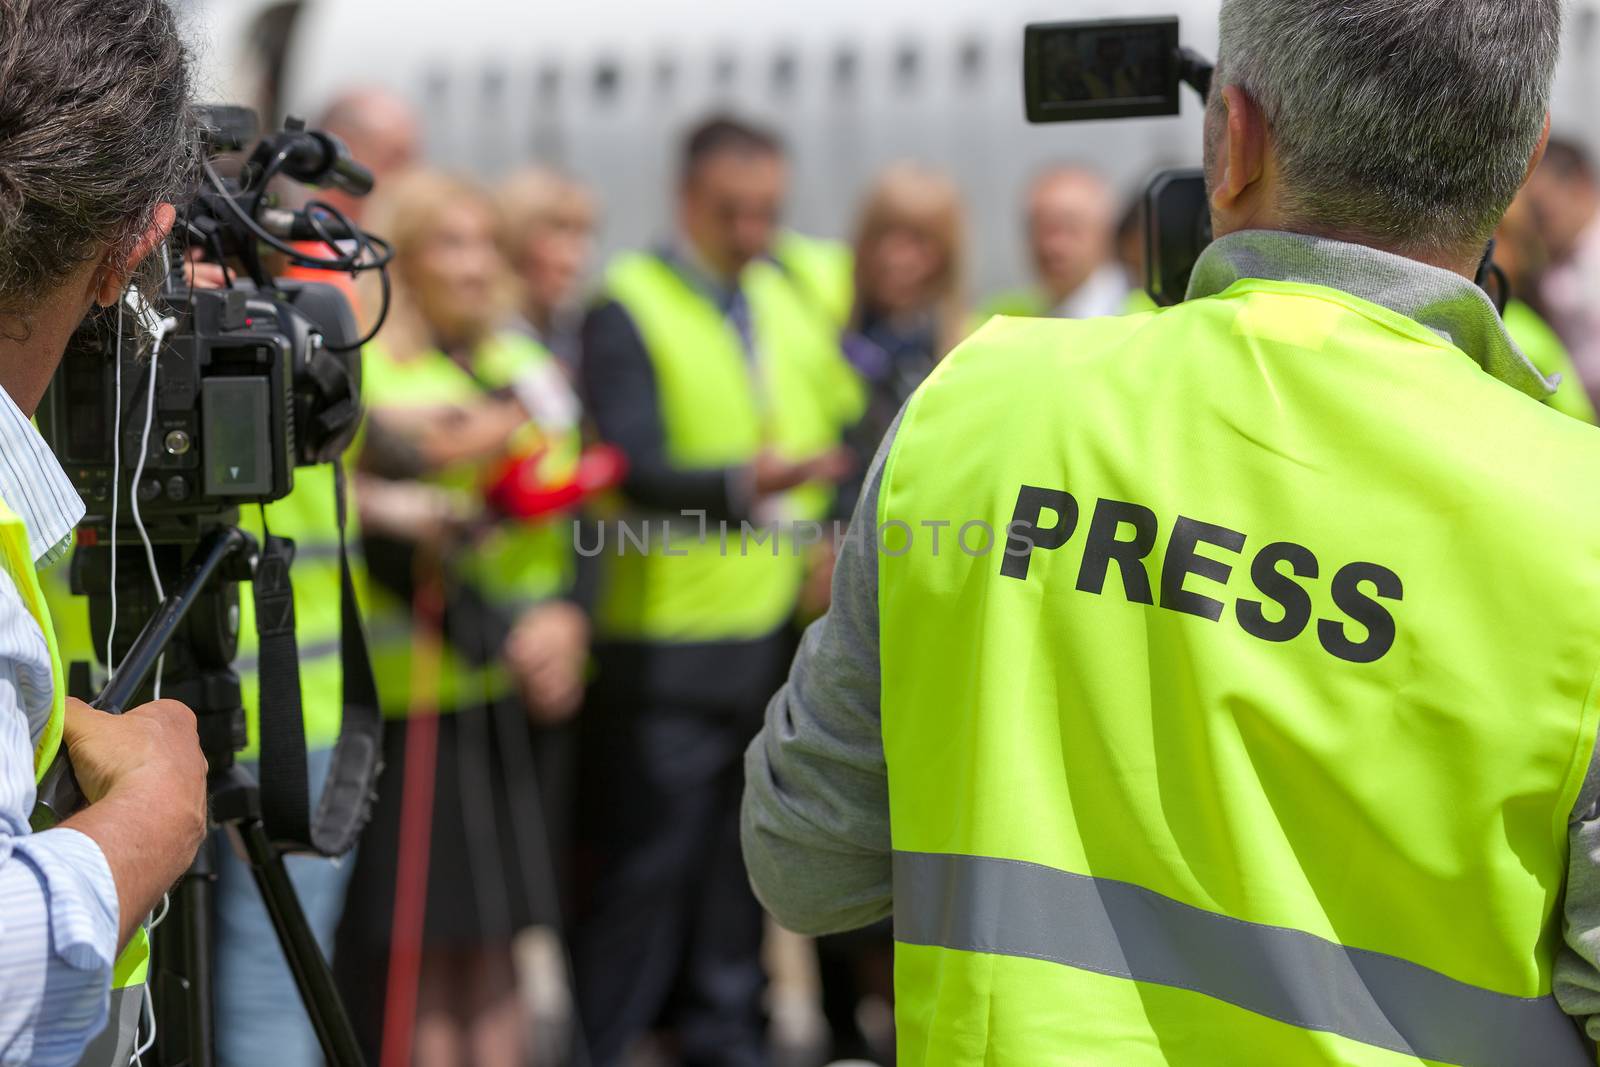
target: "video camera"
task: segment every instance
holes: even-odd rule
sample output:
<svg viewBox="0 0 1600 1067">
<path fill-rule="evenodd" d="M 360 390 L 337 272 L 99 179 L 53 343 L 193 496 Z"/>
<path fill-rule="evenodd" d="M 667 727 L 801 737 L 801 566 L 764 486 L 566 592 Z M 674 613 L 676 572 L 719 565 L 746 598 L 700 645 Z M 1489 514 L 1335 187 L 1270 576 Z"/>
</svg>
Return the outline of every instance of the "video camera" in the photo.
<svg viewBox="0 0 1600 1067">
<path fill-rule="evenodd" d="M 373 180 L 337 139 L 290 119 L 281 131 L 259 140 L 230 179 L 218 172 L 256 139 L 256 115 L 243 107 L 198 108 L 203 180 L 193 199 L 181 207 L 157 293 L 130 291 L 118 306 L 96 310 L 76 332 L 38 410 L 39 428 L 87 505 L 70 571 L 72 593 L 86 597 L 94 651 L 113 676 L 92 702 L 114 713 L 163 692 L 196 711 L 202 745 L 216 779 L 246 742 L 240 681 L 232 666 L 239 645 L 239 582 L 252 583 L 261 651 L 261 759 L 268 783 L 260 804 L 275 841 L 336 856 L 351 847 L 366 817 L 366 788 L 377 772 L 378 703 L 343 542 L 345 505 L 340 457 L 361 425 L 359 350 L 382 324 L 386 305 L 367 337 L 358 337 L 354 310 L 332 284 L 275 279 L 267 263 L 345 272 L 379 271 L 387 305 L 389 248 L 336 209 L 314 198 L 297 211 L 279 207 L 272 185 L 278 177 L 364 196 Z M 295 467 L 333 462 L 341 564 L 341 653 L 345 666 L 344 724 L 335 760 L 354 786 L 309 819 L 291 568 L 295 545 L 264 528 L 260 539 L 238 528 L 241 505 L 278 502 L 293 490 Z M 41 780 L 39 819 L 60 819 L 82 800 L 68 765 L 60 759 Z M 212 289 L 190 284 L 189 265 L 197 252 L 209 255 L 224 284 Z M 68 681 L 72 695 L 91 698 L 90 665 L 74 662 Z"/>
<path fill-rule="evenodd" d="M 1025 107 L 1030 123 L 1074 122 L 1117 118 L 1174 116 L 1180 113 L 1181 86 L 1188 85 L 1205 101 L 1209 98 L 1216 65 L 1180 43 L 1177 16 L 1120 20 L 1096 20 L 1030 24 L 1025 28 L 1024 53 Z M 1184 300 L 1194 266 L 1214 237 L 1204 172 L 1196 167 L 1159 171 L 1147 186 L 1142 205 L 1145 245 L 1146 291 L 1158 306 L 1171 306 Z M 1475 279 L 1502 313 L 1512 293 L 1505 274 L 1494 260 L 1495 244 L 1490 241 Z"/>
<path fill-rule="evenodd" d="M 1181 88 L 1187 84 L 1205 100 L 1209 95 L 1215 68 L 1208 60 L 1180 45 L 1178 17 L 1029 24 L 1025 31 L 1024 75 L 1027 118 L 1034 124 L 1139 117 L 1179 115 Z M 1144 197 L 1147 291 L 1156 304 L 1167 306 L 1183 301 L 1194 265 L 1213 237 L 1204 175 L 1198 168 L 1162 171 L 1152 181 Z"/>
<path fill-rule="evenodd" d="M 40 427 L 88 506 L 87 529 L 109 534 L 120 480 L 121 524 L 129 524 L 135 498 L 141 523 L 154 543 L 193 544 L 209 526 L 229 518 L 239 505 L 277 501 L 292 491 L 294 467 L 334 461 L 351 441 L 360 422 L 360 339 L 352 309 L 337 288 L 322 283 L 273 280 L 263 261 L 263 246 L 300 265 L 350 273 L 384 267 L 388 249 L 330 206 L 314 201 L 295 213 L 276 206 L 268 186 L 279 176 L 316 187 L 336 186 L 357 196 L 369 191 L 373 180 L 336 139 L 290 120 L 283 130 L 260 141 L 233 180 L 218 175 L 215 157 L 242 150 L 254 138 L 255 116 L 245 108 L 201 108 L 204 186 L 180 219 L 173 243 L 243 267 L 250 276 L 217 290 L 192 288 L 174 271 L 162 292 L 94 313 L 76 334 L 38 412 Z M 319 254 L 289 241 L 319 242 L 328 252 Z M 165 329 L 156 348 L 149 334 Z"/>
</svg>

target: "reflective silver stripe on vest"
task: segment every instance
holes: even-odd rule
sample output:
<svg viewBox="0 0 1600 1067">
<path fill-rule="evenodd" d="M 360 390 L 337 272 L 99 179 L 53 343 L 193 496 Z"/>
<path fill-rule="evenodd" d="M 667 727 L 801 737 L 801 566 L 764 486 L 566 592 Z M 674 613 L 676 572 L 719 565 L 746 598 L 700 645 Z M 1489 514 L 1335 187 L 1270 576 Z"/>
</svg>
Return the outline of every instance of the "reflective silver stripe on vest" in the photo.
<svg viewBox="0 0 1600 1067">
<path fill-rule="evenodd" d="M 107 1024 L 100 1034 L 90 1042 L 78 1062 L 78 1067 L 126 1067 L 131 1062 L 141 1015 L 145 987 L 143 983 L 124 988 L 113 988 L 110 992 L 110 1006 Z"/>
<path fill-rule="evenodd" d="M 309 542 L 303 543 L 296 541 L 294 563 L 311 563 L 338 562 L 340 545 L 337 541 L 325 542 Z M 353 543 L 348 546 L 348 555 L 353 563 L 362 560 L 362 554 L 359 544 Z"/>
<path fill-rule="evenodd" d="M 1295 929 L 1245 922 L 1193 907 L 1132 884 L 1074 874 L 1034 864 L 992 858 L 896 852 L 894 856 L 895 938 L 909 944 L 1046 960 L 1092 972 L 1194 991 L 1303 1029 L 1331 1032 L 1362 1043 L 1464 1067 L 1503 1067 L 1535 1063 L 1551 1067 L 1593 1067 L 1595 1060 L 1576 1024 L 1562 1012 L 1553 997 L 1520 998 L 1465 984 L 1414 963 L 1372 951 L 1350 948 Z"/>
</svg>

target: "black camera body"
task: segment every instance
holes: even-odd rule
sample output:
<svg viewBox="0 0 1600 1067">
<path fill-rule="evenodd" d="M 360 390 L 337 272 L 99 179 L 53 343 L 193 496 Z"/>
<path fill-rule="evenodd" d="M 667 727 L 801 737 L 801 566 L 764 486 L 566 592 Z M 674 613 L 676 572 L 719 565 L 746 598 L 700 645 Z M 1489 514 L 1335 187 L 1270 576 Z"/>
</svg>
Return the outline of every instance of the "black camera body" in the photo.
<svg viewBox="0 0 1600 1067">
<path fill-rule="evenodd" d="M 38 411 L 40 428 L 88 507 L 84 525 L 91 539 L 135 520 L 154 544 L 194 545 L 210 528 L 235 521 L 239 506 L 279 501 L 294 489 L 294 467 L 334 462 L 351 442 L 360 423 L 360 344 L 354 312 L 339 289 L 323 283 L 277 279 L 268 271 L 264 248 L 292 263 L 323 269 L 380 270 L 387 258 L 380 241 L 362 233 L 338 212 L 314 201 L 296 213 L 277 207 L 270 184 L 278 178 L 365 194 L 372 180 L 336 139 L 290 120 L 279 133 L 260 140 L 232 179 L 223 179 L 213 166 L 255 141 L 256 116 L 245 108 L 200 108 L 207 181 L 183 209 L 173 243 L 240 265 L 249 277 L 228 276 L 226 289 L 194 289 L 175 271 L 161 290 L 91 314 L 76 333 Z M 330 252 L 319 256 L 289 241 L 309 242 Z"/>
<path fill-rule="evenodd" d="M 1213 227 L 1204 173 L 1198 167 L 1163 171 L 1154 176 L 1146 190 L 1143 206 L 1146 274 L 1146 291 L 1159 306 L 1171 306 L 1185 299 L 1193 269 L 1200 256 L 1213 240 Z"/>
<path fill-rule="evenodd" d="M 1122 118 L 1179 115 L 1182 87 L 1188 85 L 1204 99 L 1209 96 L 1215 65 L 1180 44 L 1178 17 L 1031 24 L 1026 27 L 1024 42 L 1025 106 L 1030 123 L 1074 122 Z M 1146 246 L 1146 290 L 1157 305 L 1168 306 L 1183 301 L 1194 264 L 1213 237 L 1203 172 L 1190 168 L 1157 173 L 1146 191 L 1143 208 Z"/>
<path fill-rule="evenodd" d="M 73 595 L 87 597 L 90 648 L 111 677 L 97 696 L 91 664 L 72 663 L 68 689 L 113 713 L 164 694 L 194 709 L 202 749 L 211 767 L 212 815 L 258 836 L 264 865 L 273 849 L 343 854 L 361 831 L 381 759 L 381 717 L 346 552 L 343 468 L 335 467 L 333 494 L 340 553 L 339 602 L 344 717 L 330 778 L 346 784 L 309 808 L 295 625 L 294 542 L 270 533 L 263 513 L 259 536 L 239 527 L 242 506 L 278 502 L 294 490 L 296 467 L 337 462 L 362 421 L 360 349 L 384 321 L 382 311 L 364 338 L 341 286 L 275 277 L 287 266 L 345 274 L 376 270 L 387 304 L 389 247 L 332 206 L 312 199 L 296 210 L 279 205 L 277 179 L 364 196 L 373 180 L 335 138 L 291 121 L 241 156 L 256 135 L 254 114 L 243 108 L 201 108 L 204 158 L 200 186 L 181 205 L 162 271 L 144 279 L 115 306 L 94 310 L 77 329 L 37 411 L 40 429 L 87 506 L 69 573 Z M 233 661 L 238 649 L 241 583 L 251 583 L 260 660 L 258 716 L 262 766 L 273 768 L 261 790 L 233 761 L 246 742 L 244 696 Z M 41 779 L 34 825 L 51 825 L 79 806 L 83 798 L 64 753 Z M 210 256 L 204 286 L 197 254 Z M 183 1044 L 184 1027 L 161 1027 Z M 158 1052 L 161 1061 L 194 1060 Z"/>
<path fill-rule="evenodd" d="M 294 489 L 294 467 L 328 462 L 337 457 L 353 435 L 359 415 L 360 366 L 356 353 L 335 351 L 357 335 L 353 316 L 338 289 L 318 282 L 278 282 L 274 289 L 176 290 L 163 296 L 155 310 L 176 324 L 157 350 L 128 328 L 132 317 L 125 309 L 119 346 L 117 310 L 105 309 L 78 331 L 38 412 L 40 427 L 87 505 L 86 527 L 110 531 L 115 481 L 121 480 L 118 521 L 128 522 L 133 498 L 152 543 L 195 542 L 209 520 L 243 505 L 272 503 Z"/>
</svg>

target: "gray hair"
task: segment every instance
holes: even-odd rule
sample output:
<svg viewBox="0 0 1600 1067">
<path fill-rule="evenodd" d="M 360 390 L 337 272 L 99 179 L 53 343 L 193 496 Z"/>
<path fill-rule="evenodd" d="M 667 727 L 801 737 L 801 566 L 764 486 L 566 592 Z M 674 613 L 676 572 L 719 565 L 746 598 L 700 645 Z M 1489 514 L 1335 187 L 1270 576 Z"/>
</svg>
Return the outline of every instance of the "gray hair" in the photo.
<svg viewBox="0 0 1600 1067">
<path fill-rule="evenodd" d="M 1282 208 L 1293 223 L 1407 252 L 1458 252 L 1485 244 L 1520 187 L 1543 130 L 1560 43 L 1562 0 L 1225 0 L 1221 14 L 1221 64 L 1217 85 L 1238 85 L 1263 108 L 1283 175 Z"/>
<path fill-rule="evenodd" d="M 159 205 L 182 195 L 195 157 L 188 58 L 165 0 L 0 0 L 0 316 L 21 318 L 25 332 L 29 307 L 110 245 L 113 256 L 129 254 Z"/>
</svg>

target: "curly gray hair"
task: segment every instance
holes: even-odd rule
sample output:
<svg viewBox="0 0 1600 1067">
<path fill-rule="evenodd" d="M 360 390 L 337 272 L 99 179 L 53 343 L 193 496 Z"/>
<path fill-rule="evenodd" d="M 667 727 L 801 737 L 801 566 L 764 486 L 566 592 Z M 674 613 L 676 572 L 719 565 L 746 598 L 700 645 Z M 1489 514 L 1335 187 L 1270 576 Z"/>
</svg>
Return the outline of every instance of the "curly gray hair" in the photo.
<svg viewBox="0 0 1600 1067">
<path fill-rule="evenodd" d="M 66 277 L 105 249 L 131 248 L 150 223 L 156 206 L 182 196 L 196 157 L 188 56 L 166 0 L 0 0 L 0 316 L 20 318 L 26 330 L 27 310 Z"/>
</svg>

